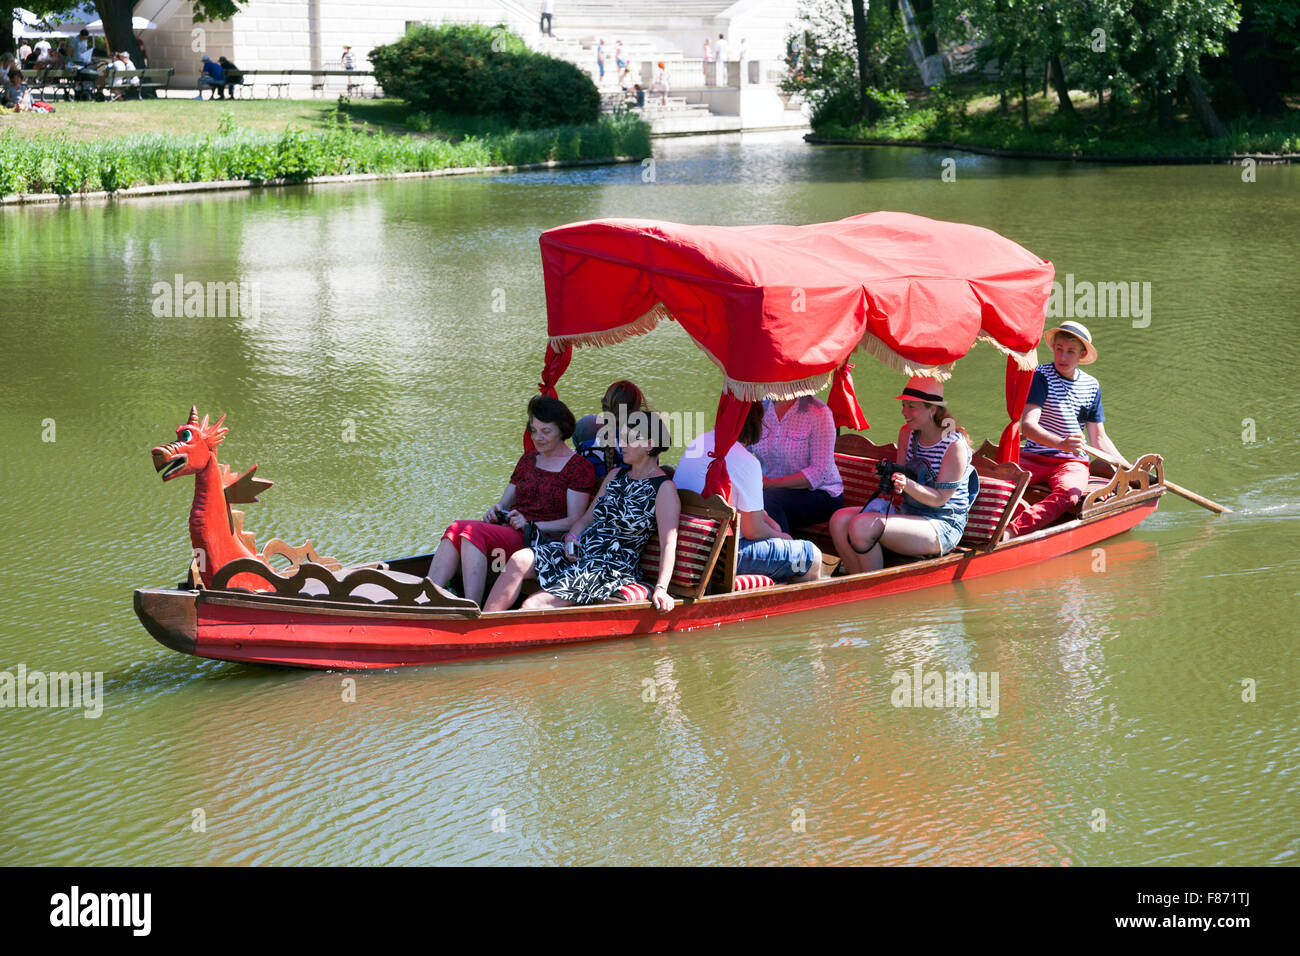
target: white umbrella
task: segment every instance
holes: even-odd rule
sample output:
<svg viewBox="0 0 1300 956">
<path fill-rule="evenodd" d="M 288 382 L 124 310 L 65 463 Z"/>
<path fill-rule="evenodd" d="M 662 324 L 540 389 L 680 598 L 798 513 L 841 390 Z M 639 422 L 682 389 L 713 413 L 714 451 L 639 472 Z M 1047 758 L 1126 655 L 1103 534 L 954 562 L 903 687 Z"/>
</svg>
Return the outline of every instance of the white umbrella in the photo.
<svg viewBox="0 0 1300 956">
<path fill-rule="evenodd" d="M 147 30 L 157 29 L 158 24 L 144 17 L 132 16 L 132 31 Z M 93 35 L 105 35 L 101 18 L 95 20 L 85 24 L 85 28 Z"/>
<path fill-rule="evenodd" d="M 42 17 L 21 8 L 14 8 L 13 36 L 17 37 L 41 37 L 48 38 L 77 36 L 83 28 L 93 35 L 100 36 L 104 35 L 102 19 L 97 17 L 92 20 L 75 19 L 61 22 L 49 28 L 41 27 Z M 132 20 L 132 31 L 157 29 L 158 24 L 144 17 L 134 16 Z M 94 7 L 83 7 L 79 16 L 88 18 L 95 15 Z"/>
</svg>

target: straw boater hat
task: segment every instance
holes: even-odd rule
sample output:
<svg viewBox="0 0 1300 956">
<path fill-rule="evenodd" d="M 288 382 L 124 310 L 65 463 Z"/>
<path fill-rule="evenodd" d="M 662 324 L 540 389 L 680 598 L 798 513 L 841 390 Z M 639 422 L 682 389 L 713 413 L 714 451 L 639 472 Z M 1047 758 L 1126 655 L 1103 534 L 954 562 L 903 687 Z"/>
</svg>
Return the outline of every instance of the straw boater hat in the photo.
<svg viewBox="0 0 1300 956">
<path fill-rule="evenodd" d="M 1090 331 L 1082 324 L 1072 321 L 1066 321 L 1059 326 L 1048 330 L 1045 334 L 1049 346 L 1053 344 L 1056 334 L 1063 332 L 1075 337 L 1083 343 L 1085 350 L 1085 355 L 1079 360 L 1080 365 L 1091 364 L 1097 360 L 1099 354 L 1092 343 Z"/>
<path fill-rule="evenodd" d="M 933 378 L 922 376 L 913 376 L 909 381 L 907 386 L 900 395 L 895 397 L 900 400 L 920 402 L 931 405 L 941 406 L 945 404 L 943 393 L 943 383 Z"/>
</svg>

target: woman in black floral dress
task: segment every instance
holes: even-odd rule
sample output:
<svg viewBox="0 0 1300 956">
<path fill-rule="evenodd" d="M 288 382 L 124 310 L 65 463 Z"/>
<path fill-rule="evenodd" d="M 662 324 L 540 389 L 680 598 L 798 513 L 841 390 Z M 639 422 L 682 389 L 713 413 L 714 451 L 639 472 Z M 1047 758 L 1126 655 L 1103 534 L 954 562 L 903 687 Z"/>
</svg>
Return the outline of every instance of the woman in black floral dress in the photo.
<svg viewBox="0 0 1300 956">
<path fill-rule="evenodd" d="M 512 555 L 483 608 L 489 612 L 509 609 L 518 597 L 524 578 L 536 577 L 543 589 L 524 600 L 523 609 L 551 608 L 599 602 L 639 579 L 640 555 L 655 529 L 659 530 L 663 556 L 658 580 L 651 597 L 656 608 L 666 613 L 675 605 L 666 588 L 673 570 L 680 505 L 676 488 L 658 463 L 658 455 L 670 445 L 667 429 L 658 414 L 634 413 L 619 438 L 625 466 L 610 472 L 590 508 L 573 526 L 562 542 L 545 542 Z"/>
</svg>

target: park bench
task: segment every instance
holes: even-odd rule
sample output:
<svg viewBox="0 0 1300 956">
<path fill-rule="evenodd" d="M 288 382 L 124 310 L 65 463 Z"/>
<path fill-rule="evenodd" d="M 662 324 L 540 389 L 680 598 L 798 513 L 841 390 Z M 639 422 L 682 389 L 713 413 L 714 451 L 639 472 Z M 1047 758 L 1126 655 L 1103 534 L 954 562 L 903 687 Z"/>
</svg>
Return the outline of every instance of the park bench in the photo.
<svg viewBox="0 0 1300 956">
<path fill-rule="evenodd" d="M 147 68 L 136 72 L 139 72 L 141 91 L 150 90 L 156 94 L 160 90 L 165 93 L 169 90 L 171 81 L 174 74 L 174 68 Z"/>
</svg>

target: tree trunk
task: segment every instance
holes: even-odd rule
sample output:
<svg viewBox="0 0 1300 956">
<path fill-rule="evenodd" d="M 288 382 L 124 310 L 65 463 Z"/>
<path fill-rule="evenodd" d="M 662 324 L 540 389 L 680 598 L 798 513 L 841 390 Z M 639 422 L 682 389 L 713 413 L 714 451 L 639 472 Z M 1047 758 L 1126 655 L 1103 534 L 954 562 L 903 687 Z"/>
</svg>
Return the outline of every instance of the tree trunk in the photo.
<svg viewBox="0 0 1300 956">
<path fill-rule="evenodd" d="M 1078 118 L 1070 98 L 1062 63 L 1058 53 L 1053 53 L 1049 60 L 1052 77 L 1052 81 L 1057 93 L 1060 113 L 1074 119 Z"/>
<path fill-rule="evenodd" d="M 1118 104 L 1115 90 L 1112 86 L 1110 94 L 1110 98 L 1107 107 L 1109 119 L 1109 125 L 1115 126 L 1119 121 Z"/>
<path fill-rule="evenodd" d="M 1185 69 L 1184 74 L 1193 108 L 1203 132 L 1208 138 L 1215 139 L 1227 137 L 1229 132 L 1221 121 L 1205 93 L 1197 77 L 1189 68 Z"/>
<path fill-rule="evenodd" d="M 1003 115 L 1007 115 L 1009 112 L 1009 102 L 1006 87 L 1002 85 L 999 91 L 1000 101 L 999 112 Z"/>
<path fill-rule="evenodd" d="M 912 0 L 912 8 L 914 12 L 917 26 L 921 36 L 922 54 L 927 57 L 937 54 L 940 51 L 934 24 L 934 0 Z"/>
<path fill-rule="evenodd" d="M 859 89 L 858 94 L 860 114 L 865 121 L 870 122 L 874 117 L 874 103 L 864 94 L 867 88 L 874 85 L 871 67 L 870 50 L 870 35 L 866 12 L 865 0 L 852 0 L 853 25 L 858 62 Z"/>
<path fill-rule="evenodd" d="M 135 0 L 95 0 L 95 5 L 102 19 L 109 53 L 126 52 L 138 68 L 143 58 L 132 28 L 132 19 Z"/>
<path fill-rule="evenodd" d="M 14 18 L 14 12 L 12 7 L 0 6 L 0 25 L 9 24 L 10 28 L 0 31 L 0 54 L 16 52 L 15 40 L 13 36 L 12 25 Z"/>
<path fill-rule="evenodd" d="M 1020 61 L 1021 110 L 1023 126 L 1027 131 L 1030 127 L 1027 98 L 1028 92 L 1027 66 L 1023 56 Z"/>
<path fill-rule="evenodd" d="M 1099 87 L 1096 91 L 1098 102 L 1098 118 L 1100 128 L 1106 128 L 1109 124 L 1107 118 L 1106 106 L 1104 96 L 1104 89 Z"/>
<path fill-rule="evenodd" d="M 1049 84 L 1049 79 L 1051 75 L 1051 62 L 1049 57 L 1044 62 L 1041 93 L 1042 97 L 1046 98 L 1048 94 Z"/>
</svg>

